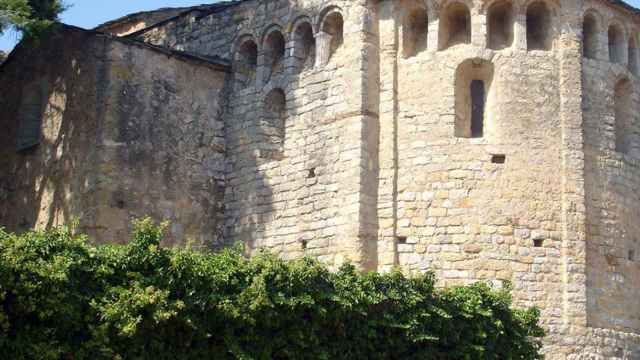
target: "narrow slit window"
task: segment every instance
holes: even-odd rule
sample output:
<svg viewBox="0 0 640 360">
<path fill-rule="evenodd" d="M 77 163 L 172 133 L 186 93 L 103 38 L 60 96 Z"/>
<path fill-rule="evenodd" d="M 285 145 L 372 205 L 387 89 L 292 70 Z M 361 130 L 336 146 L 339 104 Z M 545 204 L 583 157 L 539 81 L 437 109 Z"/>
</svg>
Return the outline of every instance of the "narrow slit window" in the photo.
<svg viewBox="0 0 640 360">
<path fill-rule="evenodd" d="M 471 137 L 477 138 L 483 136 L 484 121 L 485 101 L 485 90 L 484 81 L 480 80 L 472 80 L 470 85 L 471 103 L 472 108 L 471 111 L 472 118 L 471 119 Z"/>
</svg>

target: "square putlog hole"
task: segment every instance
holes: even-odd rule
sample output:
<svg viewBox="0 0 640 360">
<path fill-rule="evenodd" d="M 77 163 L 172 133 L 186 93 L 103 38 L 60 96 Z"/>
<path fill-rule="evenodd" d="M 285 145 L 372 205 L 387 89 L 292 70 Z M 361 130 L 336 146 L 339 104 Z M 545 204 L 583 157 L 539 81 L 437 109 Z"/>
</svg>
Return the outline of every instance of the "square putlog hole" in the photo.
<svg viewBox="0 0 640 360">
<path fill-rule="evenodd" d="M 533 240 L 534 246 L 534 247 L 541 248 L 539 247 L 543 247 L 544 243 L 544 239 L 535 239 Z"/>
<path fill-rule="evenodd" d="M 397 244 L 407 244 L 407 237 L 405 236 L 397 236 L 396 238 Z"/>
<path fill-rule="evenodd" d="M 494 154 L 493 156 L 492 154 L 491 162 L 495 164 L 504 164 L 506 161 L 506 155 L 502 154 Z"/>
</svg>

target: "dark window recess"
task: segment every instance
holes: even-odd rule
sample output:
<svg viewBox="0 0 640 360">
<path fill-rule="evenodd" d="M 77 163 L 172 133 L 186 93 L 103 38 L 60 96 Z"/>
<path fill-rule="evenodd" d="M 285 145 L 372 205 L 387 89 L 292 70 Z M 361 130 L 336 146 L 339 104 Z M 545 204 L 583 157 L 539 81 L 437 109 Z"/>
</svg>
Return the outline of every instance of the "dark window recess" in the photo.
<svg viewBox="0 0 640 360">
<path fill-rule="evenodd" d="M 483 136 L 483 124 L 484 120 L 485 100 L 485 92 L 484 81 L 480 80 L 472 80 L 470 85 L 472 113 L 471 130 L 471 137 L 478 138 Z"/>
<path fill-rule="evenodd" d="M 39 144 L 41 140 L 41 129 L 45 104 L 44 103 L 47 91 L 47 85 L 44 81 L 40 83 L 36 82 L 24 88 L 22 96 L 22 102 L 20 106 L 20 121 L 16 139 L 16 150 L 19 152 L 31 149 Z"/>
<path fill-rule="evenodd" d="M 301 245 L 301 248 L 304 250 L 308 249 L 307 248 L 308 244 L 307 240 L 302 240 L 300 241 Z"/>
<path fill-rule="evenodd" d="M 498 154 L 494 155 L 492 155 L 491 162 L 495 164 L 504 164 L 506 161 L 506 155 Z"/>
<path fill-rule="evenodd" d="M 313 168 L 309 169 L 309 170 L 307 178 L 315 178 L 317 176 L 316 173 L 316 169 L 314 168 Z"/>
<path fill-rule="evenodd" d="M 534 247 L 542 247 L 544 243 L 544 239 L 535 239 L 533 240 L 534 244 Z"/>
<path fill-rule="evenodd" d="M 407 237 L 405 236 L 397 236 L 396 239 L 398 244 L 406 244 L 407 242 Z"/>
<path fill-rule="evenodd" d="M 629 250 L 628 254 L 628 258 L 630 261 L 634 261 L 635 259 L 635 250 Z"/>
</svg>

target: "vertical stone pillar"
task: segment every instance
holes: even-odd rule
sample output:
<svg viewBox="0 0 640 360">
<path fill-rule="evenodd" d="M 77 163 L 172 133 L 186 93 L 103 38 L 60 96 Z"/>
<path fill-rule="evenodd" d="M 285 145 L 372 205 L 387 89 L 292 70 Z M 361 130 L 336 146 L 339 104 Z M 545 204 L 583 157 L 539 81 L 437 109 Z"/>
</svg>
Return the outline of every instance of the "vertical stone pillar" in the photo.
<svg viewBox="0 0 640 360">
<path fill-rule="evenodd" d="M 380 143 L 379 162 L 380 166 L 378 200 L 378 216 L 379 220 L 378 241 L 378 270 L 387 271 L 398 263 L 398 259 L 396 239 L 397 221 L 397 174 L 398 170 L 397 157 L 397 85 L 399 46 L 401 20 L 396 7 L 398 3 L 394 1 L 386 1 L 380 3 L 378 11 L 379 15 L 380 79 L 380 103 L 379 107 L 380 121 Z M 433 51 L 437 50 L 437 21 L 432 21 L 429 28 L 427 44 Z"/>
<path fill-rule="evenodd" d="M 566 349 L 577 346 L 574 342 L 576 338 L 581 338 L 587 327 L 586 298 L 586 210 L 584 180 L 584 171 L 585 167 L 584 150 L 582 100 L 582 57 L 581 44 L 582 20 L 581 16 L 582 2 L 579 0 L 563 3 L 562 16 L 556 20 L 560 27 L 558 46 L 559 55 L 560 113 L 562 141 L 562 244 L 561 252 L 564 287 L 562 299 L 562 317 L 565 328 L 572 335 L 562 334 L 549 334 L 558 337 L 552 341 Z"/>
<path fill-rule="evenodd" d="M 480 12 L 476 7 L 470 9 L 471 17 L 471 41 L 472 45 L 485 49 L 487 46 L 487 20 L 486 15 L 484 11 Z"/>
<path fill-rule="evenodd" d="M 377 2 L 364 0 L 354 0 L 344 22 L 344 40 L 343 47 L 337 54 L 337 61 L 341 62 L 343 80 L 347 89 L 344 100 L 348 107 L 345 113 L 338 117 L 342 131 L 340 142 L 341 173 L 339 178 L 340 188 L 337 195 L 346 204 L 340 209 L 338 221 L 342 232 L 336 247 L 337 254 L 335 263 L 336 267 L 348 260 L 363 270 L 373 270 L 377 268 L 376 241 L 378 224 L 377 211 L 379 119 L 377 111 L 379 102 L 377 26 L 375 6 Z M 326 49 L 331 41 L 323 41 Z M 324 55 L 321 60 L 327 59 Z"/>
<path fill-rule="evenodd" d="M 514 7 L 514 45 L 513 43 L 515 49 L 525 51 L 527 50 L 526 25 L 526 7 Z"/>
</svg>

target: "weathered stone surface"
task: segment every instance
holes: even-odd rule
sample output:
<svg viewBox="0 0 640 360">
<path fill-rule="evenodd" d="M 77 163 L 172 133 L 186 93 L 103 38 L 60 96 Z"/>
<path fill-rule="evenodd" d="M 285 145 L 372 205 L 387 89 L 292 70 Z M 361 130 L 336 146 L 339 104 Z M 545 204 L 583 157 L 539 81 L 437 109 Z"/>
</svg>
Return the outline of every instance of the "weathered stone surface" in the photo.
<svg viewBox="0 0 640 360">
<path fill-rule="evenodd" d="M 249 253 L 265 247 L 287 259 L 311 254 L 334 268 L 348 260 L 365 269 L 385 271 L 400 265 L 407 273 L 433 270 L 443 284 L 511 281 L 517 305 L 540 307 L 548 334 L 545 351 L 549 359 L 640 359 L 640 226 L 640 154 L 638 13 L 613 2 L 586 0 L 489 2 L 395 1 L 250 0 L 222 6 L 200 7 L 136 33 L 137 40 L 232 63 L 229 76 L 186 60 L 167 59 L 150 50 L 133 49 L 118 42 L 92 61 L 84 54 L 59 56 L 68 63 L 87 63 L 94 80 L 74 86 L 78 93 L 59 100 L 72 99 L 96 115 L 73 115 L 77 145 L 59 151 L 44 143 L 29 156 L 4 149 L 0 169 L 9 169 L 3 177 L 0 198 L 11 200 L 0 208 L 0 218 L 11 230 L 21 224 L 21 214 L 11 212 L 20 203 L 35 213 L 61 213 L 55 222 L 34 214 L 23 225 L 47 226 L 77 214 L 85 224 L 102 224 L 121 233 L 102 236 L 105 241 L 127 233 L 127 219 L 145 213 L 172 220 L 171 241 L 184 242 L 191 238 L 204 245 L 244 241 Z M 0 97 L 9 110 L 8 123 L 20 112 L 15 96 L 5 91 Z M 55 153 L 78 158 L 67 168 L 54 168 Z M 15 137 L 15 130 L 2 133 L 3 144 Z M 15 88 L 27 87 L 25 79 L 14 77 Z M 44 189 L 39 199 L 29 199 L 35 189 Z M 49 211 L 58 202 L 70 210 Z M 45 120 L 45 140 L 52 133 Z M 60 61 L 49 68 L 65 68 Z"/>
</svg>

